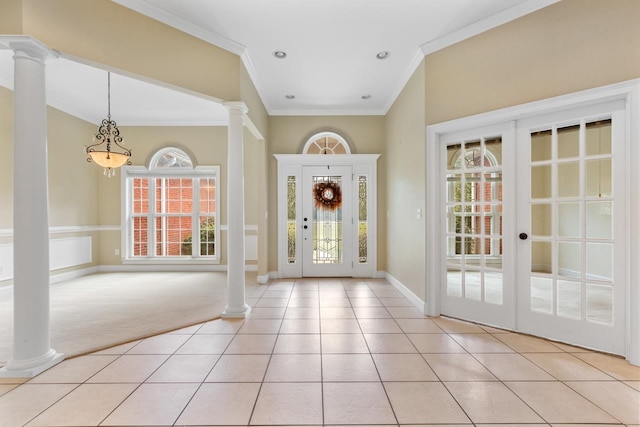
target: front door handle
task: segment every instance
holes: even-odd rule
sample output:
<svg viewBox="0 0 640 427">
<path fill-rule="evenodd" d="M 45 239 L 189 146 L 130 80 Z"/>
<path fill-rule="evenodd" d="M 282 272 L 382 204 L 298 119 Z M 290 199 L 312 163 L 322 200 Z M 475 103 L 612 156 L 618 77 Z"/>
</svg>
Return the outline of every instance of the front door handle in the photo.
<svg viewBox="0 0 640 427">
<path fill-rule="evenodd" d="M 527 233 L 520 233 L 519 236 L 520 239 L 523 240 L 527 240 L 528 236 Z"/>
</svg>

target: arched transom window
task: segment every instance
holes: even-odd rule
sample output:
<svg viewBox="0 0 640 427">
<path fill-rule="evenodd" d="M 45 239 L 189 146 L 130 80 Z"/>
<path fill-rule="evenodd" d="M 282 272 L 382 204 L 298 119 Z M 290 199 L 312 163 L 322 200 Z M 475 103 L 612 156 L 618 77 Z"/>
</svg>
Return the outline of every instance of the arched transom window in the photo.
<svg viewBox="0 0 640 427">
<path fill-rule="evenodd" d="M 308 139 L 303 149 L 302 154 L 351 154 L 349 146 L 344 138 L 337 134 L 332 132 L 322 132 L 312 136 L 312 137 Z"/>
</svg>

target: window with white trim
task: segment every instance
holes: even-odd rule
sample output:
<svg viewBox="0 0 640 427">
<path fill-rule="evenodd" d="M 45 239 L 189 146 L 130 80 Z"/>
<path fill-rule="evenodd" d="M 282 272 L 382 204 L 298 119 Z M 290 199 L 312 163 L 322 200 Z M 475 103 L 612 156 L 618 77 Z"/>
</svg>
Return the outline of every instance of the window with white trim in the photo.
<svg viewBox="0 0 640 427">
<path fill-rule="evenodd" d="M 325 155 L 342 154 L 351 154 L 350 148 L 346 140 L 341 136 L 333 132 L 320 132 L 308 139 L 303 148 L 302 154 L 321 154 Z"/>
<path fill-rule="evenodd" d="M 219 262 L 218 234 L 217 209 L 219 205 L 219 193 L 217 189 L 219 166 L 194 166 L 192 159 L 183 151 L 174 147 L 160 149 L 153 157 L 148 168 L 134 166 L 123 168 L 122 176 L 124 201 L 123 206 L 123 221 L 126 225 L 124 236 L 124 259 L 130 261 L 154 261 L 165 262 L 169 260 L 180 262 L 198 261 Z"/>
</svg>

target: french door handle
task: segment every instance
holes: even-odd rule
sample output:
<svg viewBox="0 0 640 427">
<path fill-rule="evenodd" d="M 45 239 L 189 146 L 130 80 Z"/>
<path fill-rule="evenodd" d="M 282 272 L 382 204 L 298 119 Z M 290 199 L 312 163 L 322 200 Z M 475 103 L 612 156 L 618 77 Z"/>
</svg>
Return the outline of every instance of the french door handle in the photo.
<svg viewBox="0 0 640 427">
<path fill-rule="evenodd" d="M 528 236 L 527 233 L 520 233 L 519 236 L 520 239 L 523 240 L 527 240 Z"/>
<path fill-rule="evenodd" d="M 304 225 L 303 228 L 306 229 L 309 227 L 306 225 Z"/>
</svg>

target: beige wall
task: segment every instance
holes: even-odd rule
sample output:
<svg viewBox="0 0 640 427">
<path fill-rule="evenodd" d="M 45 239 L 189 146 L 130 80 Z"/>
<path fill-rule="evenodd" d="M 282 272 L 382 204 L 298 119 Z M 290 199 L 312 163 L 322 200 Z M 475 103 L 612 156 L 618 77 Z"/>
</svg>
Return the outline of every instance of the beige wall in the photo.
<svg viewBox="0 0 640 427">
<path fill-rule="evenodd" d="M 242 63 L 240 78 L 240 91 L 241 99 L 246 105 L 249 111 L 248 115 L 252 122 L 260 133 L 263 139 L 268 135 L 268 129 L 269 117 L 266 109 L 244 65 Z"/>
<path fill-rule="evenodd" d="M 2 0 L 0 3 L 0 34 L 22 34 L 22 0 Z"/>
<path fill-rule="evenodd" d="M 240 101 L 240 58 L 236 55 L 130 10 L 108 0 L 23 0 L 23 33 L 35 37 L 52 49 L 142 76 L 164 82 L 229 101 Z"/>
<path fill-rule="evenodd" d="M 354 154 L 375 154 L 382 153 L 384 149 L 384 116 L 276 116 L 270 118 L 269 125 L 268 150 L 267 154 L 269 186 L 268 193 L 269 224 L 268 231 L 270 237 L 269 242 L 269 271 L 278 271 L 277 247 L 277 164 L 273 154 L 299 154 L 308 138 L 317 132 L 326 131 L 336 132 L 347 140 Z M 385 262 L 386 250 L 384 233 L 385 225 L 383 215 L 378 215 L 378 270 L 384 270 L 386 266 Z M 384 203 L 385 197 L 384 164 L 379 161 L 378 166 L 378 212 L 387 211 Z"/>
<path fill-rule="evenodd" d="M 386 145 L 383 158 L 386 165 L 386 211 L 380 211 L 379 216 L 386 218 L 388 212 L 386 233 L 387 245 L 386 258 L 387 272 L 397 279 L 424 301 L 425 295 L 425 174 L 424 168 L 425 158 L 425 100 L 424 60 L 416 70 L 387 114 L 385 122 L 385 133 Z M 421 219 L 417 219 L 417 209 L 421 209 L 422 214 Z"/>
<path fill-rule="evenodd" d="M 425 73 L 426 95 L 426 122 L 431 124 L 591 88 L 640 77 L 640 32 L 637 27 L 640 20 L 640 2 L 636 0 L 564 0 L 546 8 L 427 56 Z"/>
</svg>

